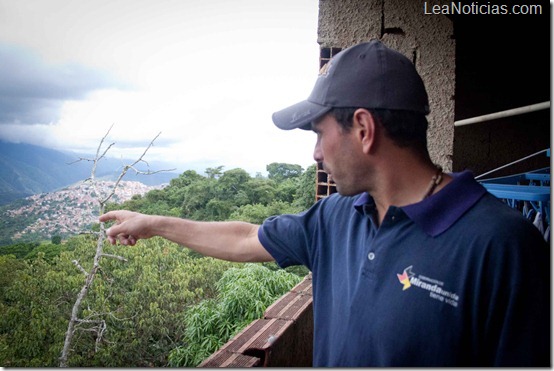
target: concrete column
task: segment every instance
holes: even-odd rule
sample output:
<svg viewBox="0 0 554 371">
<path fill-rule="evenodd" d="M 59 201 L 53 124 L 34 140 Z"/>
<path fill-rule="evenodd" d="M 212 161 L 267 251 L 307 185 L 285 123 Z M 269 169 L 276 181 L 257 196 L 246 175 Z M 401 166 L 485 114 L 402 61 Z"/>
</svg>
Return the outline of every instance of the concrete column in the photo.
<svg viewBox="0 0 554 371">
<path fill-rule="evenodd" d="M 320 0 L 319 7 L 318 41 L 322 47 L 338 47 L 342 48 L 373 39 L 380 39 L 387 45 L 401 52 L 413 61 L 425 84 L 428 92 L 431 110 L 429 115 L 428 146 L 432 160 L 446 171 L 452 171 L 452 165 L 454 141 L 454 111 L 455 73 L 455 42 L 453 38 L 453 25 L 451 20 L 444 16 L 424 14 L 424 1 L 412 0 Z"/>
</svg>

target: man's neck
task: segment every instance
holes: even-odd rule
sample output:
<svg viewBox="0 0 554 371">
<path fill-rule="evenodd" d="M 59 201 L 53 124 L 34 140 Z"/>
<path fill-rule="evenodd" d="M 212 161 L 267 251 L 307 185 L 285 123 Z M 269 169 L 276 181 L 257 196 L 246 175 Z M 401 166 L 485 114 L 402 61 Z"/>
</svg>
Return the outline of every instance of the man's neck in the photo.
<svg viewBox="0 0 554 371">
<path fill-rule="evenodd" d="M 388 167 L 377 177 L 375 187 L 370 193 L 375 201 L 378 214 L 379 225 L 381 223 L 388 209 L 392 206 L 401 207 L 420 202 L 426 197 L 430 197 L 439 191 L 451 180 L 450 176 L 439 171 L 438 168 L 431 163 L 426 164 L 406 163 L 400 163 L 398 167 Z"/>
</svg>

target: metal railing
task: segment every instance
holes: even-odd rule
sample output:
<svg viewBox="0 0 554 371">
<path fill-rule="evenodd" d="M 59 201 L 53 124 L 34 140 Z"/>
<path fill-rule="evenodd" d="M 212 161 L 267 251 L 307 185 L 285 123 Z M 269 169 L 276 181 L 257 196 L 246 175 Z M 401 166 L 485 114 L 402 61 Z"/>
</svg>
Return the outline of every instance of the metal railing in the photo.
<svg viewBox="0 0 554 371">
<path fill-rule="evenodd" d="M 455 127 L 479 123 L 512 116 L 528 113 L 550 108 L 550 101 L 546 101 L 548 102 L 544 102 L 530 105 L 507 110 L 498 112 L 475 117 L 456 121 L 454 123 Z"/>
</svg>

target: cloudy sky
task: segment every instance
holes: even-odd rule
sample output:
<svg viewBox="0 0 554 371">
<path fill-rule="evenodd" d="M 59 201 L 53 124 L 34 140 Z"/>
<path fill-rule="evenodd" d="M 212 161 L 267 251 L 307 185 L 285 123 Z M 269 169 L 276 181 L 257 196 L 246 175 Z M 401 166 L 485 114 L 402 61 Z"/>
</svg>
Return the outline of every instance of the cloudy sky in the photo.
<svg viewBox="0 0 554 371">
<path fill-rule="evenodd" d="M 146 160 L 164 160 L 181 170 L 223 165 L 227 169 L 240 167 L 252 173 L 265 172 L 265 166 L 272 162 L 286 162 L 308 166 L 313 163 L 312 154 L 315 137 L 310 131 L 280 131 L 271 122 L 271 113 L 308 97 L 317 75 L 318 63 L 317 27 L 318 0 L 95 0 L 79 1 L 57 0 L 0 0 L 0 140 L 33 144 L 50 148 L 88 153 L 94 152 L 100 140 L 113 124 L 108 141 L 116 143 L 111 152 L 114 157 L 137 157 L 157 134 L 161 132 Z"/>
</svg>

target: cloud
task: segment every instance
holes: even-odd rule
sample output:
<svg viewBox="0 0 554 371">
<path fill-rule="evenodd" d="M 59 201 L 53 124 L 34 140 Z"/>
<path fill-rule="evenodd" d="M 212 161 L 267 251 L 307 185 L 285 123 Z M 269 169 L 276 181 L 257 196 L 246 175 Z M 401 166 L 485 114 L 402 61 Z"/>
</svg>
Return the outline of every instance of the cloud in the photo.
<svg viewBox="0 0 554 371">
<path fill-rule="evenodd" d="M 129 85 L 119 81 L 108 73 L 100 70 L 96 70 L 76 63 L 54 64 L 45 62 L 40 56 L 29 49 L 13 45 L 0 43 L 0 98 L 0 124 L 50 124 L 59 121 L 62 105 L 67 101 L 85 99 L 91 92 L 103 89 L 128 89 Z"/>
<path fill-rule="evenodd" d="M 183 171 L 193 164 L 202 168 L 224 165 L 226 169 L 240 167 L 252 173 L 265 170 L 267 164 L 273 162 L 298 163 L 305 167 L 312 162 L 313 137 L 311 133 L 280 131 L 271 122 L 271 113 L 307 97 L 317 76 L 319 48 L 317 41 L 317 0 L 282 0 L 277 2 L 202 0 L 93 0 L 82 2 L 59 0 L 18 1 L 0 0 L 0 139 L 81 153 L 94 153 L 100 140 L 113 124 L 107 143 L 116 142 L 109 155 L 118 158 L 136 158 L 157 134 L 162 133 L 148 152 L 148 161 L 168 161 Z M 129 88 L 122 81 L 132 84 Z"/>
</svg>

